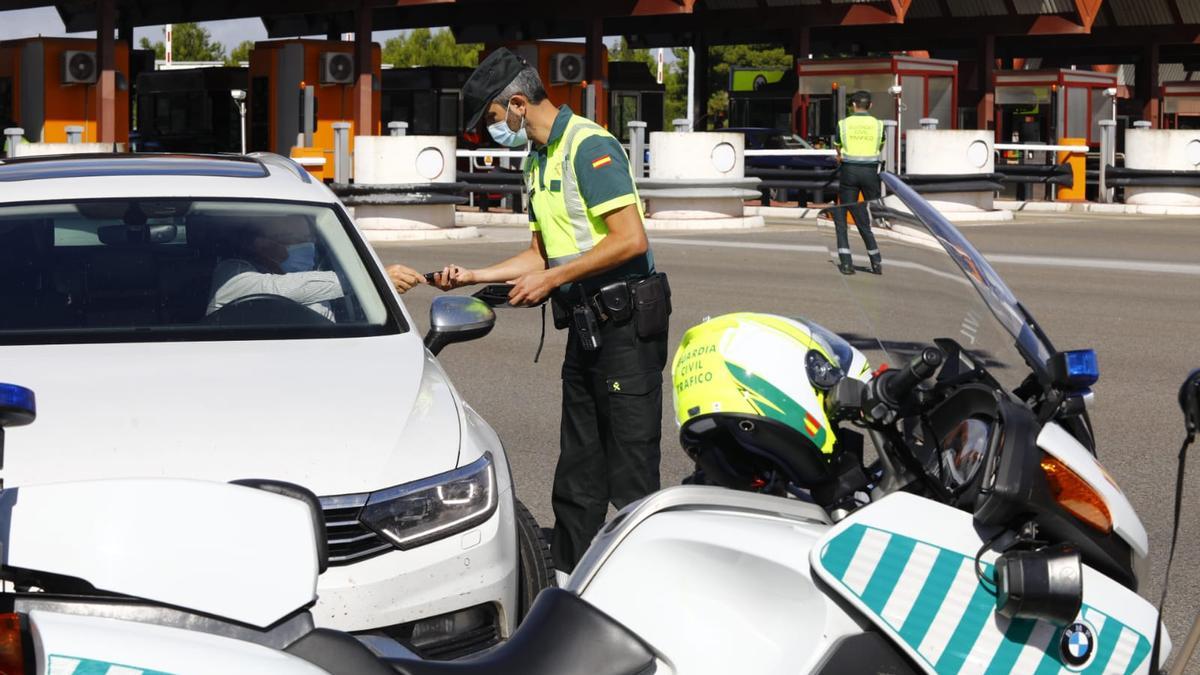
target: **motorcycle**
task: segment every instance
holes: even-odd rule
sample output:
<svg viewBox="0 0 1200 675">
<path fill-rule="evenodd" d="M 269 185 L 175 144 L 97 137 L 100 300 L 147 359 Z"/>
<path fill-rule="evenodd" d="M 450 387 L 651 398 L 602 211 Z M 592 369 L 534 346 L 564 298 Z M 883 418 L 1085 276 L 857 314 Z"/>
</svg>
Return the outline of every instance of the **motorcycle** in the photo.
<svg viewBox="0 0 1200 675">
<path fill-rule="evenodd" d="M 1136 594 L 1149 550 L 1147 533 L 1128 500 L 1099 462 L 1087 409 L 1098 368 L 1090 350 L 1059 352 L 999 276 L 957 230 L 900 180 L 885 174 L 893 202 L 877 206 L 894 226 L 881 241 L 889 273 L 840 278 L 849 310 L 833 332 L 803 321 L 838 373 L 818 369 L 807 377 L 824 388 L 821 402 L 836 439 L 824 445 L 787 444 L 786 453 L 759 452 L 778 429 L 769 416 L 699 411 L 680 439 L 712 484 L 670 487 L 622 510 L 602 529 L 563 589 L 544 590 L 511 640 L 484 655 L 454 663 L 420 662 L 396 643 L 313 628 L 307 613 L 323 558 L 316 500 L 297 487 L 257 480 L 236 486 L 167 480 L 116 481 L 21 487 L 0 493 L 1 576 L 13 585 L 0 618 L 0 672 L 91 672 L 114 665 L 144 672 L 439 673 L 606 675 L 835 672 L 1158 672 L 1173 649 L 1156 607 Z M 0 388 L 0 424 L 32 422 L 32 394 Z M 1186 381 L 1180 399 L 1192 435 L 1200 417 L 1200 370 Z M 770 368 L 770 350 L 746 348 L 741 365 Z M 865 361 L 907 364 L 870 373 Z"/>
</svg>

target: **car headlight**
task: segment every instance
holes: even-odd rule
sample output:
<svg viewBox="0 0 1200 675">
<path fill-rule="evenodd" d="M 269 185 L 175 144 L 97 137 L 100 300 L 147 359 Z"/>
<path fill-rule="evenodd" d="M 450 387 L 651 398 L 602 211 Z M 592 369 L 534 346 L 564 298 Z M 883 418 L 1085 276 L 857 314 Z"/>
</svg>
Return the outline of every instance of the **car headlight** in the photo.
<svg viewBox="0 0 1200 675">
<path fill-rule="evenodd" d="M 468 466 L 415 482 L 372 493 L 359 516 L 361 521 L 401 549 L 409 549 L 469 529 L 486 521 L 495 511 L 498 504 L 495 473 L 490 454 L 486 454 Z"/>
</svg>

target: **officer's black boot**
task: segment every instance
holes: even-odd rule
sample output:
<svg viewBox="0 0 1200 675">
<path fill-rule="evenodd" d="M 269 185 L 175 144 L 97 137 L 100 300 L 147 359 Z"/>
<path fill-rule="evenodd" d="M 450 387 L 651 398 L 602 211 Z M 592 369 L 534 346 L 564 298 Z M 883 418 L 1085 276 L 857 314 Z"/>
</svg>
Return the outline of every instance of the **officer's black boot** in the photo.
<svg viewBox="0 0 1200 675">
<path fill-rule="evenodd" d="M 847 275 L 851 275 L 855 273 L 855 270 L 852 263 L 852 257 L 845 255 L 841 255 L 839 258 L 839 263 L 838 268 L 841 273 Z"/>
<path fill-rule="evenodd" d="M 870 256 L 871 271 L 877 275 L 882 275 L 882 271 L 881 258 L 879 255 Z"/>
</svg>

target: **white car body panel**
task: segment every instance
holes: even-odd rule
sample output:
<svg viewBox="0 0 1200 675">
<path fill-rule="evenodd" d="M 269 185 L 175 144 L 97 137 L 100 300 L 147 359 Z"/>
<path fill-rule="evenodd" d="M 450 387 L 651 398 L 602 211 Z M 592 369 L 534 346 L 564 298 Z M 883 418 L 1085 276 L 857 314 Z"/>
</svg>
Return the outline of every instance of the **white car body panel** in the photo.
<svg viewBox="0 0 1200 675">
<path fill-rule="evenodd" d="M 231 675 L 324 675 L 326 671 L 288 653 L 253 643 L 190 630 L 100 617 L 71 615 L 35 610 L 29 615 L 38 675 L 73 675 L 77 673 L 106 673 L 128 675 L 151 672 L 157 675 L 196 673 Z"/>
<path fill-rule="evenodd" d="M 101 480 L 8 488 L 0 493 L 0 521 L 6 528 L 3 565 L 84 579 L 97 589 L 171 605 L 260 627 L 270 626 L 314 601 L 318 565 L 312 511 L 303 501 L 267 492 L 228 484 L 189 480 L 126 480 Z"/>
<path fill-rule="evenodd" d="M 1063 462 L 1090 486 L 1098 492 L 1108 506 L 1113 523 L 1113 530 L 1130 545 L 1136 555 L 1145 559 L 1149 551 L 1148 533 L 1129 500 L 1089 451 L 1057 423 L 1048 422 L 1037 437 L 1037 445 L 1043 450 Z"/>
<path fill-rule="evenodd" d="M 6 379 L 33 389 L 38 396 L 39 421 L 21 432 L 20 444 L 5 459 L 5 485 L 118 477 L 182 477 L 222 481 L 246 478 L 269 478 L 297 483 L 323 496 L 373 491 L 449 471 L 458 465 L 460 422 L 455 396 L 440 366 L 426 355 L 418 335 L 410 334 L 344 339 L 13 346 L 0 348 L 0 370 Z"/>
</svg>

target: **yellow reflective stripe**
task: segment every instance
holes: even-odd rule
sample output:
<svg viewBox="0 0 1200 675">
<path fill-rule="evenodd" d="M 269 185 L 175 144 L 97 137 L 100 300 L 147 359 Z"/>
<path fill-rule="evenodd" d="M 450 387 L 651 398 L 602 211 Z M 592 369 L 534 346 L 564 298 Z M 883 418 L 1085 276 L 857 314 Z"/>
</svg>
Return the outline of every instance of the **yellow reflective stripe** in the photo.
<svg viewBox="0 0 1200 675">
<path fill-rule="evenodd" d="M 630 194 L 622 195 L 597 205 L 588 207 L 588 214 L 593 217 L 602 217 L 607 214 L 618 209 L 638 202 L 639 200 L 634 194 Z"/>
</svg>

